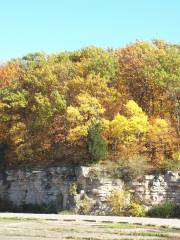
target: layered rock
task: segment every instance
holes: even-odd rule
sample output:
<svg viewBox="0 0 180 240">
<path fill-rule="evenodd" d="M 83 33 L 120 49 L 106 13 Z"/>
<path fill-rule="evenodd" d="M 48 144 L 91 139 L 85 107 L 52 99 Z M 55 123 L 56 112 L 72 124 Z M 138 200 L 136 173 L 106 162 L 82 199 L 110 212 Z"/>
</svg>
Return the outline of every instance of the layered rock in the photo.
<svg viewBox="0 0 180 240">
<path fill-rule="evenodd" d="M 0 174 L 0 199 L 3 201 L 7 201 L 18 207 L 24 204 L 48 204 L 53 203 L 57 209 L 79 209 L 81 202 L 86 196 L 93 206 L 93 214 L 105 214 L 107 205 L 107 199 L 108 197 L 114 189 L 120 190 L 124 188 L 124 182 L 119 179 L 113 179 L 103 174 L 101 169 L 90 167 L 51 167 L 51 168 L 32 170 L 9 170 Z M 131 195 L 133 195 L 144 205 L 152 206 L 164 201 L 171 201 L 180 204 L 180 173 L 174 173 L 170 171 L 163 175 L 146 175 L 142 180 L 130 182 L 131 190 Z M 71 192 L 72 186 L 75 186 L 73 192 Z"/>
<path fill-rule="evenodd" d="M 134 190 L 135 197 L 143 203 L 143 204 L 153 206 L 151 205 L 156 205 L 162 202 L 167 201 L 173 202 L 177 204 L 180 204 L 180 173 L 176 172 L 176 173 L 169 171 L 164 174 L 152 175 L 147 175 L 141 180 L 143 181 L 136 181 L 132 182 L 132 187 Z"/>
<path fill-rule="evenodd" d="M 68 209 L 77 208 L 80 201 L 86 196 L 91 202 L 94 207 L 94 209 L 102 207 L 106 205 L 107 197 L 112 191 L 114 188 L 121 189 L 123 188 L 123 182 L 117 179 L 103 178 L 98 176 L 101 170 L 88 167 L 53 167 L 45 169 L 37 170 L 10 170 L 0 175 L 0 199 L 4 201 L 8 201 L 17 206 L 20 206 L 24 204 L 48 204 L 52 203 L 56 205 L 58 209 Z M 75 184 L 76 190 L 74 193 L 70 192 L 72 184 Z"/>
</svg>

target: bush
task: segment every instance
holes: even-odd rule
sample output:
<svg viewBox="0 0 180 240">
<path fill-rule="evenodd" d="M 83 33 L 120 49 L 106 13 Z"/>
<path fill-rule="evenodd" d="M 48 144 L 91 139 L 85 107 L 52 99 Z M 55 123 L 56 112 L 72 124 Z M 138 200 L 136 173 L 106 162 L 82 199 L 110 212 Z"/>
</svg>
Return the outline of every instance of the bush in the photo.
<svg viewBox="0 0 180 240">
<path fill-rule="evenodd" d="M 6 156 L 6 151 L 7 151 L 9 146 L 7 146 L 9 145 L 1 140 L 0 143 L 0 170 L 3 170 L 5 167 L 6 163 L 5 154 Z"/>
<path fill-rule="evenodd" d="M 10 200 L 6 199 L 1 199 L 0 197 L 0 212 L 16 212 L 17 208 L 18 207 L 14 205 Z"/>
<path fill-rule="evenodd" d="M 122 215 L 123 211 L 125 208 L 127 204 L 126 203 L 126 194 L 123 190 L 119 190 L 115 189 L 115 191 L 114 189 L 108 198 L 107 201 L 110 208 L 111 213 L 114 215 Z"/>
<path fill-rule="evenodd" d="M 48 213 L 46 214 L 51 213 L 58 213 L 57 207 L 56 207 L 54 203 L 51 203 L 47 204 L 43 203 L 41 204 L 22 204 L 20 208 L 21 210 L 21 212 L 28 213 Z"/>
<path fill-rule="evenodd" d="M 63 206 L 63 197 L 61 193 L 59 193 L 58 195 L 57 193 L 56 199 L 47 203 L 36 204 L 26 203 L 23 202 L 19 208 L 18 211 L 29 213 L 57 213 L 62 210 Z"/>
<path fill-rule="evenodd" d="M 166 203 L 159 204 L 156 206 L 155 206 L 148 210 L 147 215 L 147 216 L 154 217 L 165 218 L 169 218 L 180 217 L 180 215 L 178 216 L 176 215 L 180 214 L 180 207 L 173 203 L 169 202 L 164 202 Z"/>
<path fill-rule="evenodd" d="M 74 195 L 77 194 L 77 184 L 76 183 L 72 183 L 69 187 L 69 191 L 70 195 Z"/>
<path fill-rule="evenodd" d="M 173 217 L 178 218 L 180 218 L 180 205 L 177 205 L 176 207 L 175 205 Z"/>
<path fill-rule="evenodd" d="M 58 211 L 57 204 L 56 206 L 55 202 L 51 202 L 48 204 L 43 203 L 41 204 L 30 204 L 23 203 L 19 206 L 16 205 L 9 200 L 7 199 L 3 199 L 5 200 L 0 199 L 0 211 L 3 212 L 15 212 L 32 213 L 57 213 Z"/>
<path fill-rule="evenodd" d="M 91 201 L 90 201 L 88 197 L 84 196 L 83 200 L 82 200 L 80 205 L 79 212 L 81 214 L 85 214 L 83 215 L 87 214 L 90 214 L 92 207 Z"/>
<path fill-rule="evenodd" d="M 164 164 L 163 166 L 164 170 L 179 171 L 180 169 L 180 160 L 177 158 L 173 158 L 171 159 L 167 159 Z"/>
<path fill-rule="evenodd" d="M 140 204 L 136 203 L 131 203 L 131 206 L 130 204 L 128 212 L 131 216 L 138 217 L 143 217 L 145 214 L 145 210 Z"/>
</svg>

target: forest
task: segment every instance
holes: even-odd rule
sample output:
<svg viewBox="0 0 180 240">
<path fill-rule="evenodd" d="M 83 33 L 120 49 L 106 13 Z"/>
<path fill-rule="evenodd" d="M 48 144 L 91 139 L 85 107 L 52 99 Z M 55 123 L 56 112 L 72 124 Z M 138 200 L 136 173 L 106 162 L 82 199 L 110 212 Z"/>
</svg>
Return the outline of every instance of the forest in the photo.
<svg viewBox="0 0 180 240">
<path fill-rule="evenodd" d="M 5 166 L 67 164 L 94 164 L 102 162 L 114 163 L 118 166 L 125 165 L 134 168 L 139 166 L 149 169 L 180 169 L 180 104 L 180 45 L 168 43 L 162 40 L 156 39 L 151 42 L 139 41 L 118 49 L 104 49 L 92 46 L 70 52 L 66 51 L 54 54 L 47 54 L 42 52 L 29 54 L 21 58 L 11 60 L 0 65 L 0 165 Z"/>
</svg>

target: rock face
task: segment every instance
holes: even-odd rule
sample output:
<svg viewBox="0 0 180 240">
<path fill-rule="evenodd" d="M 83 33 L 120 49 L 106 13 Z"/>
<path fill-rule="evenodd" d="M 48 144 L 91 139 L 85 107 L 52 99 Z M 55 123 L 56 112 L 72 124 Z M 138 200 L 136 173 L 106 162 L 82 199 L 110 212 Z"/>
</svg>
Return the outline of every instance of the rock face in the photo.
<svg viewBox="0 0 180 240">
<path fill-rule="evenodd" d="M 107 179 L 98 177 L 99 171 L 98 169 L 87 167 L 54 167 L 50 168 L 33 171 L 27 170 L 10 170 L 0 175 L 0 199 L 4 201 L 8 201 L 13 204 L 17 206 L 21 206 L 23 204 L 48 204 L 52 203 L 57 205 L 58 209 L 69 209 L 76 208 L 80 207 L 79 204 L 84 197 L 88 198 L 94 207 L 94 212 L 99 211 L 99 209 L 103 210 L 105 208 L 107 200 L 107 196 L 111 193 L 114 188 L 121 189 L 123 188 L 123 183 L 121 180 Z M 74 184 L 74 193 L 71 189 Z"/>
<path fill-rule="evenodd" d="M 150 205 L 148 206 L 156 205 L 160 203 L 165 201 L 169 201 L 173 202 L 177 204 L 180 204 L 180 172 L 172 173 L 174 172 L 169 171 L 162 175 L 146 175 L 142 181 L 141 182 L 136 181 L 132 182 L 131 186 L 134 190 L 134 193 L 137 199 L 143 203 L 145 205 Z"/>
<path fill-rule="evenodd" d="M 81 200 L 85 197 L 90 201 L 93 206 L 93 214 L 106 214 L 107 198 L 114 189 L 122 190 L 125 184 L 119 179 L 114 179 L 102 177 L 100 169 L 89 167 L 54 167 L 49 168 L 38 170 L 10 170 L 0 174 L 0 199 L 4 201 L 8 201 L 17 206 L 21 206 L 23 204 L 48 204 L 52 203 L 56 205 L 58 209 L 77 209 L 81 207 Z M 165 175 L 147 175 L 140 181 L 135 181 L 130 184 L 133 193 L 144 205 L 154 205 L 166 200 L 172 201 L 180 205 L 180 173 L 167 172 Z"/>
</svg>

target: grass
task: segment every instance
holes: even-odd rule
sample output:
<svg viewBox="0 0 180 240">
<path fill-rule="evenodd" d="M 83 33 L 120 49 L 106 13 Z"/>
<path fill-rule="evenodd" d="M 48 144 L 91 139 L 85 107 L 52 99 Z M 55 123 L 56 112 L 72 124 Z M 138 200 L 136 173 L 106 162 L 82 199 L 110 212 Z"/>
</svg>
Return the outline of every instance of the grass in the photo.
<svg viewBox="0 0 180 240">
<path fill-rule="evenodd" d="M 141 226 L 133 224 L 125 224 L 111 223 L 106 223 L 108 224 L 98 225 L 95 226 L 99 226 L 101 228 L 117 229 L 124 229 L 139 228 L 143 228 L 146 226 Z"/>
<path fill-rule="evenodd" d="M 62 228 L 55 228 L 47 229 L 48 231 L 57 232 L 72 232 L 78 233 L 82 232 L 78 229 L 72 228 L 64 228 L 60 227 Z"/>
<path fill-rule="evenodd" d="M 165 226 L 160 227 L 154 226 L 141 225 L 124 223 L 106 223 L 99 222 L 94 223 L 81 221 L 72 222 L 58 221 L 49 221 L 51 220 L 11 217 L 13 218 L 0 218 L 0 240 L 4 236 L 9 237 L 13 240 L 13 237 L 18 237 L 24 240 L 28 237 L 34 239 L 38 238 L 47 239 L 57 239 L 92 240 L 129 240 L 131 239 L 146 240 L 150 238 L 152 240 L 180 240 L 180 230 L 169 228 Z M 12 232 L 12 227 L 14 230 L 16 226 L 16 231 Z"/>
<path fill-rule="evenodd" d="M 42 221 L 43 219 L 32 218 L 28 218 L 16 217 L 0 217 L 0 222 L 9 221 Z"/>
<path fill-rule="evenodd" d="M 144 225 L 129 224 L 125 223 L 127 224 L 120 223 L 122 224 L 116 223 L 111 223 L 111 224 L 95 225 L 100 228 L 116 229 L 138 229 L 136 228 L 141 229 L 156 229 L 164 231 L 166 230 L 170 231 L 168 230 L 172 229 L 167 226 L 159 227 L 158 226 Z"/>
<path fill-rule="evenodd" d="M 130 233 L 126 232 L 128 233 L 118 233 L 118 235 L 122 235 L 133 236 L 141 236 L 145 237 L 143 236 L 148 237 L 146 236 L 151 237 L 161 237 L 159 238 L 169 237 L 169 235 L 164 233 L 152 232 L 134 232 Z"/>
<path fill-rule="evenodd" d="M 17 233 L 9 234 L 10 233 L 6 234 L 6 237 L 24 237 L 39 238 L 47 238 L 52 239 L 52 237 L 49 237 L 45 235 L 36 235 L 22 234 L 15 234 Z"/>
<path fill-rule="evenodd" d="M 74 211 L 70 210 L 65 210 L 61 211 L 57 214 L 62 215 L 76 215 L 76 213 Z"/>
</svg>

